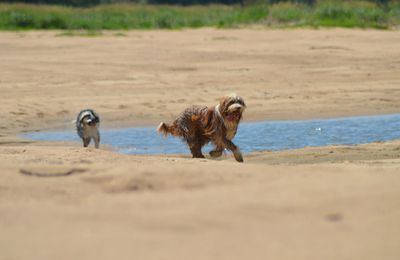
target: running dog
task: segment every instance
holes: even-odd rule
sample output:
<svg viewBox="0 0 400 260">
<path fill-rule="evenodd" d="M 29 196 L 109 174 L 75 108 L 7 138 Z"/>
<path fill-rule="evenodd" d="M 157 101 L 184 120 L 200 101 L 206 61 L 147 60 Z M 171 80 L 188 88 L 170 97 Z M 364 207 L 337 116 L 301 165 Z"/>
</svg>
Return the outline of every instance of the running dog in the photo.
<svg viewBox="0 0 400 260">
<path fill-rule="evenodd" d="M 209 108 L 205 106 L 195 106 L 185 109 L 175 120 L 170 126 L 162 121 L 156 130 L 166 136 L 169 134 L 182 138 L 187 144 L 194 158 L 205 158 L 201 150 L 203 146 L 210 142 L 214 143 L 215 147 L 210 153 L 210 157 L 220 157 L 223 153 L 224 149 L 228 149 L 233 152 L 235 159 L 239 162 L 243 162 L 243 157 L 239 148 L 231 141 L 235 136 L 239 124 L 242 118 L 242 114 L 246 107 L 242 97 L 232 94 L 221 99 L 220 103 L 216 107 Z"/>
<path fill-rule="evenodd" d="M 92 139 L 94 140 L 95 144 L 95 148 L 99 148 L 100 138 L 99 128 L 100 120 L 99 116 L 91 109 L 85 109 L 80 112 L 77 117 L 76 122 L 76 127 L 78 135 L 79 135 L 83 142 L 83 147 L 87 147 Z"/>
</svg>

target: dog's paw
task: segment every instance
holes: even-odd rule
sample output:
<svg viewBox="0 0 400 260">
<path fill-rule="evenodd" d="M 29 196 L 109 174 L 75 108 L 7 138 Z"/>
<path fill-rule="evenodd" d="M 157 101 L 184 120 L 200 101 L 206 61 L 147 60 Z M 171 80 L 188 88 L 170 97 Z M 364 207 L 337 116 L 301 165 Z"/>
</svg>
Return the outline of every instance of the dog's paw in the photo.
<svg viewBox="0 0 400 260">
<path fill-rule="evenodd" d="M 244 162 L 242 154 L 239 148 L 237 148 L 233 153 L 236 160 L 236 161 L 240 162 Z"/>
<path fill-rule="evenodd" d="M 242 163 L 244 162 L 243 157 L 241 156 L 239 157 L 235 157 L 236 161 Z"/>
<path fill-rule="evenodd" d="M 193 153 L 192 158 L 201 158 L 202 159 L 206 157 L 202 154 L 194 154 Z"/>
<path fill-rule="evenodd" d="M 222 155 L 223 151 L 224 150 L 213 150 L 209 152 L 210 156 L 214 158 L 219 157 Z"/>
</svg>

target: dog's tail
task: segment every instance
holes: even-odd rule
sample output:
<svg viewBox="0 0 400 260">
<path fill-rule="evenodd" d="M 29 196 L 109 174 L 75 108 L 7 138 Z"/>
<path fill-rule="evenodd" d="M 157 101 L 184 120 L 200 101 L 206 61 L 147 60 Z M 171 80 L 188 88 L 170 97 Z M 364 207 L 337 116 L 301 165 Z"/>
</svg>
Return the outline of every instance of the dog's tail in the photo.
<svg viewBox="0 0 400 260">
<path fill-rule="evenodd" d="M 163 122 L 161 122 L 158 127 L 157 130 L 157 132 L 164 135 L 165 136 L 167 136 L 169 134 L 174 135 L 175 130 L 174 132 L 173 129 L 174 127 L 167 124 Z"/>
</svg>

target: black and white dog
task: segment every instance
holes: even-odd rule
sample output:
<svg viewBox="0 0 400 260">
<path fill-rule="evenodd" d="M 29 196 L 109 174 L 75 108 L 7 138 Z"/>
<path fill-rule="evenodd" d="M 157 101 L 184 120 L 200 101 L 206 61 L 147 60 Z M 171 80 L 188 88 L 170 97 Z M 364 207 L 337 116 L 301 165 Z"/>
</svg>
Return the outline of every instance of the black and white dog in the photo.
<svg viewBox="0 0 400 260">
<path fill-rule="evenodd" d="M 96 149 L 97 148 L 99 148 L 100 138 L 99 128 L 100 120 L 99 116 L 91 109 L 85 109 L 80 112 L 77 117 L 76 122 L 76 127 L 78 135 L 82 138 L 84 147 L 87 147 L 92 139 L 94 140 Z"/>
</svg>

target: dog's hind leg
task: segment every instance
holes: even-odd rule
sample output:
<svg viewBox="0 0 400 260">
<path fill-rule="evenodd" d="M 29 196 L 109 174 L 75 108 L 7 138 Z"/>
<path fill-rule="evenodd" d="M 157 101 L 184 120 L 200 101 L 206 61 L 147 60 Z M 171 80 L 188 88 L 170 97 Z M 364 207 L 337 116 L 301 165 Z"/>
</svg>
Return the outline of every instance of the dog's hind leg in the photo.
<svg viewBox="0 0 400 260">
<path fill-rule="evenodd" d="M 194 142 L 188 142 L 188 145 L 192 154 L 193 158 L 205 158 L 201 151 L 202 145 L 198 143 Z"/>
</svg>

